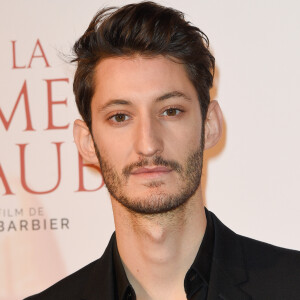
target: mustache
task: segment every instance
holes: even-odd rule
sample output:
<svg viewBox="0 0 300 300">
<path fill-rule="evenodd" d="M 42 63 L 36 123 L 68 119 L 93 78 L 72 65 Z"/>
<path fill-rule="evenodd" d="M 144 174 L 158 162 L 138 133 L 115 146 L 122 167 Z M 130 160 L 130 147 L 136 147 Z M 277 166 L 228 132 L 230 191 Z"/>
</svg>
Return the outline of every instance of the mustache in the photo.
<svg viewBox="0 0 300 300">
<path fill-rule="evenodd" d="M 166 160 L 160 156 L 157 156 L 152 159 L 145 159 L 145 158 L 137 162 L 131 164 L 125 167 L 124 167 L 122 172 L 125 177 L 128 178 L 130 175 L 133 169 L 140 167 L 153 166 L 163 166 L 168 167 L 175 171 L 179 173 L 182 172 L 183 169 L 181 165 L 177 162 L 173 160 Z"/>
</svg>

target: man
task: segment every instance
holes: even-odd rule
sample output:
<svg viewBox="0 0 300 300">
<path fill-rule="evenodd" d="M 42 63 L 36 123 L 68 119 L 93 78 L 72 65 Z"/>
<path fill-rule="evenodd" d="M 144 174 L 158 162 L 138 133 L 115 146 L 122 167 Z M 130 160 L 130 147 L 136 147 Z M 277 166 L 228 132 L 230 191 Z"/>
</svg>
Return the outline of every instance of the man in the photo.
<svg viewBox="0 0 300 300">
<path fill-rule="evenodd" d="M 173 299 L 300 299 L 300 254 L 295 251 L 283 249 L 237 235 L 221 223 L 214 214 L 204 208 L 200 185 L 203 151 L 217 144 L 222 132 L 222 114 L 217 101 L 210 101 L 209 92 L 213 82 L 214 60 L 208 48 L 208 39 L 200 30 L 186 22 L 180 12 L 148 2 L 127 5 L 119 9 L 104 9 L 97 14 L 82 37 L 76 43 L 74 48 L 78 65 L 74 81 L 74 91 L 77 105 L 84 121 L 76 120 L 74 126 L 74 136 L 77 147 L 84 159 L 92 163 L 98 163 L 111 198 L 116 230 L 101 258 L 59 282 L 40 294 L 27 299 L 106 299 Z"/>
</svg>

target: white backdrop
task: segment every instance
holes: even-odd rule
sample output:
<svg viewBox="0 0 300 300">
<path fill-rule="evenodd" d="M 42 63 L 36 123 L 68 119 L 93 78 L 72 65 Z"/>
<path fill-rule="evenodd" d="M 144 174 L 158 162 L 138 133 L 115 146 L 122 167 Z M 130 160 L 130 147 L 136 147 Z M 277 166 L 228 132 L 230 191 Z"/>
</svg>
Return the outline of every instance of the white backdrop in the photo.
<svg viewBox="0 0 300 300">
<path fill-rule="evenodd" d="M 79 165 L 78 155 L 72 136 L 72 123 L 78 116 L 72 92 L 72 80 L 74 67 L 64 62 L 75 40 L 83 33 L 95 12 L 104 6 L 125 4 L 133 1 L 85 1 L 73 0 L 63 1 L 16 0 L 0 2 L 1 62 L 0 133 L 1 138 L 0 157 L 0 300 L 19 299 L 43 289 L 95 259 L 101 255 L 114 228 L 109 198 L 97 169 Z M 158 1 L 186 12 L 187 19 L 202 29 L 209 36 L 217 67 L 215 86 L 211 96 L 219 101 L 224 113 L 225 130 L 220 144 L 205 155 L 203 184 L 206 204 L 224 223 L 238 233 L 284 247 L 300 250 L 300 205 L 299 200 L 300 160 L 299 156 L 300 102 L 299 82 L 300 78 L 300 5 L 298 1 L 251 0 L 243 1 L 190 0 L 182 1 Z M 85 191 L 99 188 L 96 192 Z"/>
</svg>

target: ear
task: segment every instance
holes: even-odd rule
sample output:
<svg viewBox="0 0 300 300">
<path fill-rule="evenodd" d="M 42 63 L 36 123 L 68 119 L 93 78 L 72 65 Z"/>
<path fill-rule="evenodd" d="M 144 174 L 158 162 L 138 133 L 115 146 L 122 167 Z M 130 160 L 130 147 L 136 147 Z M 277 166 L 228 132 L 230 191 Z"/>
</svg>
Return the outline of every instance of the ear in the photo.
<svg viewBox="0 0 300 300">
<path fill-rule="evenodd" d="M 98 160 L 96 154 L 92 136 L 85 122 L 77 119 L 74 123 L 73 130 L 74 141 L 75 141 L 77 148 L 83 159 L 90 163 L 97 164 L 98 164 Z"/>
<path fill-rule="evenodd" d="M 205 123 L 205 145 L 204 149 L 208 149 L 213 147 L 213 146 L 217 144 L 220 139 L 222 134 L 223 122 L 223 117 L 222 112 L 219 105 L 217 101 L 214 100 L 210 102 Z"/>
</svg>

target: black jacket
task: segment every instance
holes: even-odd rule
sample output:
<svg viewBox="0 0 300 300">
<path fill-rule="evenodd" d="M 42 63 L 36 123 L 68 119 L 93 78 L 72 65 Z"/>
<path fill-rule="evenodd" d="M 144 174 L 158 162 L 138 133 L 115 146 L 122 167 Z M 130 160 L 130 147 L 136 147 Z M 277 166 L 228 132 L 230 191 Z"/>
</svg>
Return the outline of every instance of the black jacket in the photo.
<svg viewBox="0 0 300 300">
<path fill-rule="evenodd" d="M 214 250 L 211 268 L 208 296 L 208 300 L 281 300 L 300 300 L 300 252 L 277 247 L 238 235 L 225 226 L 213 213 L 207 212 L 211 215 L 214 225 L 215 235 Z M 114 285 L 114 279 L 112 243 L 111 239 L 102 257 L 55 284 L 40 294 L 25 299 L 27 300 L 115 300 Z"/>
</svg>

